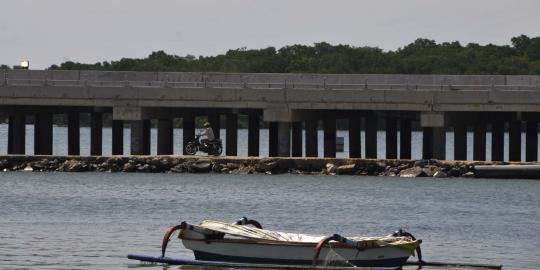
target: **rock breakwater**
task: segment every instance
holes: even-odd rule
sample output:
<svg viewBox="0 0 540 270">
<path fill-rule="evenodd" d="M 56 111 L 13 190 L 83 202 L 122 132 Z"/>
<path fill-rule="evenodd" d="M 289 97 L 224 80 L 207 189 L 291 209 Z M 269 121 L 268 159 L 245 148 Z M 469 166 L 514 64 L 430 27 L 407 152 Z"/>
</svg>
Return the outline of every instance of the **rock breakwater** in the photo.
<svg viewBox="0 0 540 270">
<path fill-rule="evenodd" d="M 352 159 L 310 158 L 267 158 L 245 157 L 212 157 L 158 156 L 106 156 L 94 157 L 64 156 L 21 156 L 8 155 L 0 157 L 0 171 L 86 172 L 135 172 L 158 173 L 210 173 L 233 174 L 281 174 L 285 173 L 296 174 L 352 175 L 415 177 L 435 177 L 439 178 L 452 177 L 475 177 L 475 165 L 503 164 L 504 163 L 425 160 L 386 160 Z"/>
</svg>

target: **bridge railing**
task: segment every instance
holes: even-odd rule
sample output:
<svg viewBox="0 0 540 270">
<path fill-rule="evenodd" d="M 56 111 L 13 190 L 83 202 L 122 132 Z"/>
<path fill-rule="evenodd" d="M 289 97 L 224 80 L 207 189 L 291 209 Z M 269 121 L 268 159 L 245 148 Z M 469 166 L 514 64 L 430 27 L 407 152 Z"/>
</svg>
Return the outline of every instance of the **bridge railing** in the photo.
<svg viewBox="0 0 540 270">
<path fill-rule="evenodd" d="M 122 87 L 145 88 L 212 88 L 235 89 L 293 89 L 316 90 L 398 90 L 421 91 L 540 91 L 540 84 L 532 85 L 463 85 L 441 84 L 372 84 L 366 81 L 364 84 L 337 84 L 315 83 L 295 83 L 291 82 L 275 83 L 270 82 L 268 83 L 226 82 L 198 82 L 156 81 L 110 81 L 88 80 L 59 80 L 37 79 L 9 79 L 7 77 L 0 81 L 0 86 L 18 86 L 41 87 L 47 86 L 64 87 Z"/>
</svg>

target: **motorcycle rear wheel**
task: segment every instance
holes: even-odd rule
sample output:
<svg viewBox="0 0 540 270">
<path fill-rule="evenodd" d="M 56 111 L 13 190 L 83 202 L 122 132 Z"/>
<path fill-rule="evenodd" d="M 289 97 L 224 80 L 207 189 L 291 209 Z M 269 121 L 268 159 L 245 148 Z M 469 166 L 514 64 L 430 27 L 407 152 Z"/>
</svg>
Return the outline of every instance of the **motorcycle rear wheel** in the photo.
<svg viewBox="0 0 540 270">
<path fill-rule="evenodd" d="M 196 145 L 192 143 L 188 143 L 184 148 L 184 149 L 186 153 L 186 154 L 190 155 L 194 155 L 196 154 L 198 150 Z"/>
<path fill-rule="evenodd" d="M 215 148 L 212 153 L 214 156 L 218 156 L 222 154 L 223 149 L 221 145 L 216 145 Z"/>
</svg>

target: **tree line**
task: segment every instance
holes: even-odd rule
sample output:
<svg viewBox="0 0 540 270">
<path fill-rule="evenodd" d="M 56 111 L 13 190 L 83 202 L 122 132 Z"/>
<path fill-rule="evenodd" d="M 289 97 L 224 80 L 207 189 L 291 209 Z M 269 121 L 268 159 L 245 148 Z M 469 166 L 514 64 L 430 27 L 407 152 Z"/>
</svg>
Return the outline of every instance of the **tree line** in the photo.
<svg viewBox="0 0 540 270">
<path fill-rule="evenodd" d="M 437 43 L 433 40 L 420 38 L 409 44 L 394 51 L 385 51 L 375 47 L 356 47 L 348 45 L 333 45 L 323 42 L 312 45 L 290 45 L 278 49 L 271 47 L 260 49 L 250 49 L 242 48 L 231 50 L 216 56 L 180 56 L 168 54 L 163 51 L 152 52 L 147 58 L 123 58 L 117 61 L 107 61 L 90 64 L 68 61 L 50 66 L 49 69 L 76 70 L 127 71 L 222 72 L 273 73 L 296 73 L 375 74 L 475 74 L 540 75 L 540 37 L 530 38 L 524 34 L 511 39 L 511 45 L 480 45 L 472 42 L 464 46 L 457 41 Z M 10 68 L 1 64 L 0 68 Z"/>
</svg>

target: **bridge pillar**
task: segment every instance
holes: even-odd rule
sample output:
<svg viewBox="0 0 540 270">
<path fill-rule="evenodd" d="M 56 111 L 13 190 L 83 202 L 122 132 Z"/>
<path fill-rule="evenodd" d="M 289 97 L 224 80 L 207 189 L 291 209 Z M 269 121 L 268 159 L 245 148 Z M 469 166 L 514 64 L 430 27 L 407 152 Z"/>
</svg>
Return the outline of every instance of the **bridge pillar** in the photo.
<svg viewBox="0 0 540 270">
<path fill-rule="evenodd" d="M 361 158 L 361 121 L 360 117 L 354 116 L 353 116 L 349 118 L 349 157 L 352 158 Z"/>
<path fill-rule="evenodd" d="M 34 155 L 52 155 L 53 149 L 53 121 L 51 113 L 43 113 L 35 115 L 34 134 Z"/>
<path fill-rule="evenodd" d="M 248 156 L 259 156 L 259 150 L 260 130 L 260 117 L 258 114 L 252 113 L 248 115 Z"/>
<path fill-rule="evenodd" d="M 291 123 L 289 122 L 277 122 L 278 128 L 278 133 L 277 137 L 278 143 L 278 149 L 277 149 L 279 158 L 280 157 L 290 157 L 291 155 Z"/>
<path fill-rule="evenodd" d="M 400 159 L 411 159 L 411 141 L 412 143 L 411 137 L 412 133 L 411 124 L 411 120 L 407 119 L 402 119 L 400 122 Z"/>
<path fill-rule="evenodd" d="M 303 153 L 302 144 L 302 122 L 292 122 L 292 156 L 295 157 L 302 157 Z"/>
<path fill-rule="evenodd" d="M 475 123 L 473 138 L 473 160 L 480 161 L 485 161 L 486 159 L 486 124 L 483 122 L 482 122 Z"/>
<path fill-rule="evenodd" d="M 80 155 L 80 116 L 78 112 L 72 112 L 68 113 L 68 155 Z"/>
<path fill-rule="evenodd" d="M 318 155 L 318 121 L 316 120 L 306 120 L 305 123 L 305 137 L 306 157 L 317 157 Z"/>
<path fill-rule="evenodd" d="M 150 120 L 135 120 L 131 122 L 131 155 L 150 155 Z"/>
<path fill-rule="evenodd" d="M 25 115 L 19 114 L 15 114 L 17 115 L 10 116 L 8 122 L 8 154 L 20 154 L 25 155 L 25 133 L 26 129 L 25 122 Z"/>
<path fill-rule="evenodd" d="M 91 139 L 90 146 L 90 155 L 94 156 L 98 156 L 102 155 L 102 134 L 103 118 L 103 114 L 100 112 L 92 112 L 91 115 L 91 136 L 90 141 Z"/>
<path fill-rule="evenodd" d="M 457 123 L 454 127 L 454 160 L 467 160 L 467 128 L 466 124 L 462 123 Z"/>
<path fill-rule="evenodd" d="M 124 136 L 123 131 L 123 120 L 112 120 L 112 155 L 123 155 L 123 146 L 124 142 L 123 137 Z"/>
<path fill-rule="evenodd" d="M 377 157 L 377 119 L 375 115 L 371 115 L 365 118 L 365 149 L 366 147 L 365 154 L 366 158 L 371 159 L 376 159 Z"/>
<path fill-rule="evenodd" d="M 445 127 L 434 127 L 433 130 L 433 158 L 440 160 L 445 160 L 446 158 L 446 131 Z"/>
<path fill-rule="evenodd" d="M 422 144 L 423 142 L 422 155 L 422 159 L 429 159 L 433 158 L 433 131 L 431 127 L 424 127 L 423 130 L 423 139 Z"/>
<path fill-rule="evenodd" d="M 323 119 L 324 139 L 324 157 L 336 158 L 336 122 L 335 118 L 331 117 L 330 117 Z"/>
<path fill-rule="evenodd" d="M 521 159 L 521 121 L 519 120 L 511 120 L 509 123 L 509 161 L 520 161 Z"/>
<path fill-rule="evenodd" d="M 220 115 L 217 113 L 210 113 L 207 118 L 209 122 L 214 133 L 215 139 L 220 138 Z"/>
<path fill-rule="evenodd" d="M 157 142 L 157 155 L 173 155 L 173 119 L 158 119 Z"/>
<path fill-rule="evenodd" d="M 501 120 L 497 120 L 493 122 L 492 123 L 492 139 L 491 143 L 492 147 L 491 154 L 491 160 L 494 161 L 504 161 L 504 144 L 505 122 Z"/>
<path fill-rule="evenodd" d="M 228 113 L 226 116 L 226 155 L 229 156 L 237 156 L 237 152 L 238 132 L 238 114 L 234 113 Z"/>
<path fill-rule="evenodd" d="M 397 159 L 397 122 L 395 118 L 387 118 L 386 121 L 386 159 Z"/>
<path fill-rule="evenodd" d="M 278 139 L 279 141 L 278 134 L 278 122 L 269 122 L 269 148 L 268 146 L 269 151 L 269 155 L 270 157 L 274 157 L 278 156 Z"/>
<path fill-rule="evenodd" d="M 183 143 L 182 147 L 183 151 L 183 154 L 186 155 L 185 147 L 189 142 L 194 140 L 195 136 L 195 116 L 193 115 L 184 115 L 183 118 Z"/>
<path fill-rule="evenodd" d="M 526 161 L 537 161 L 538 159 L 538 122 L 534 121 L 527 121 L 526 126 Z"/>
<path fill-rule="evenodd" d="M 430 113 L 421 113 L 421 126 L 424 127 L 423 132 L 423 158 L 425 159 L 436 158 L 434 159 L 445 160 L 446 158 L 446 136 L 445 121 L 445 117 L 444 113 L 428 112 Z"/>
</svg>

